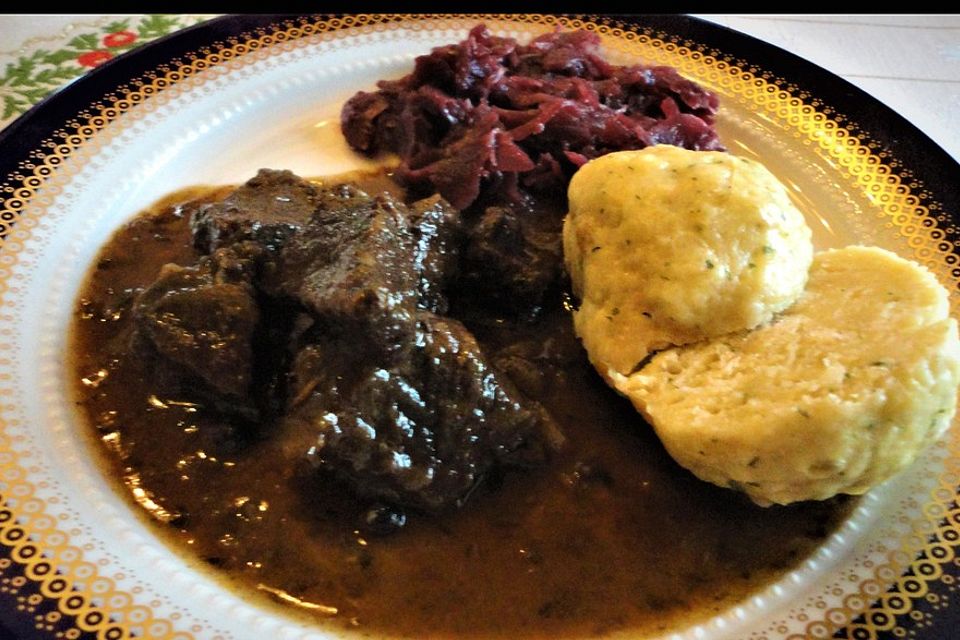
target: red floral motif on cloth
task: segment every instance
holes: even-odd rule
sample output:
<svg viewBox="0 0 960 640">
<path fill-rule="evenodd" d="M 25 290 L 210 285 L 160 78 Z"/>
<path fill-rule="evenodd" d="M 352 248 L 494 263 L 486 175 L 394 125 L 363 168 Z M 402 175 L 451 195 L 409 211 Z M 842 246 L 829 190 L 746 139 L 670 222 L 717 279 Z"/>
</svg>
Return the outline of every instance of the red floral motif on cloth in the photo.
<svg viewBox="0 0 960 640">
<path fill-rule="evenodd" d="M 17 51 L 0 55 L 0 129 L 46 96 L 79 76 L 127 51 L 204 19 L 200 16 L 138 15 L 107 22 L 71 25 L 59 38 L 41 38 L 37 44 L 27 43 Z"/>
</svg>

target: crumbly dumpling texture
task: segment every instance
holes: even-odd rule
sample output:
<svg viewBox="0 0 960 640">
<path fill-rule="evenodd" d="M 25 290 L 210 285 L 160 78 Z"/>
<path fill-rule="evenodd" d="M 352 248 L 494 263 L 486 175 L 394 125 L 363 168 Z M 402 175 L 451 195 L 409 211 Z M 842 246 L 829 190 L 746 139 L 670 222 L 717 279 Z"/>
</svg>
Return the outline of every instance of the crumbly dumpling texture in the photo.
<svg viewBox="0 0 960 640">
<path fill-rule="evenodd" d="M 912 462 L 920 452 L 946 430 L 955 413 L 960 367 L 960 345 L 956 321 L 948 317 L 947 292 L 926 269 L 878 248 L 850 247 L 816 255 L 806 290 L 798 302 L 773 323 L 756 329 L 658 353 L 641 372 L 628 376 L 615 375 L 614 384 L 645 415 L 672 456 L 701 479 L 744 491 L 760 505 L 826 498 L 841 493 L 858 494 L 883 481 Z"/>
<path fill-rule="evenodd" d="M 597 370 L 608 379 L 613 372 L 630 373 L 650 352 L 756 326 L 794 303 L 803 289 L 813 253 L 810 230 L 801 212 L 793 205 L 784 186 L 761 164 L 723 152 L 694 152 L 665 144 L 634 151 L 611 153 L 587 163 L 576 172 L 569 186 L 569 212 L 564 225 L 565 261 L 581 306 L 575 314 L 575 327 Z"/>
</svg>

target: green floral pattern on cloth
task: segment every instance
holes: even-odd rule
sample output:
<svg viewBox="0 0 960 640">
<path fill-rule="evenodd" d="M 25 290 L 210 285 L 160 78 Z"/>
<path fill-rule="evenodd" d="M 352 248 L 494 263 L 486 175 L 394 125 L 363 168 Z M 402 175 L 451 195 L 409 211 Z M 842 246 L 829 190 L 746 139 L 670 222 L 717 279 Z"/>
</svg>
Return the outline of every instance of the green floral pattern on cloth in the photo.
<svg viewBox="0 0 960 640">
<path fill-rule="evenodd" d="M 0 111 L 0 130 L 47 95 L 76 78 L 120 54 L 205 19 L 200 16 L 158 15 L 128 16 L 99 25 L 82 25 L 59 42 L 45 42 L 35 47 L 28 47 L 6 60 L 0 60 Z"/>
</svg>

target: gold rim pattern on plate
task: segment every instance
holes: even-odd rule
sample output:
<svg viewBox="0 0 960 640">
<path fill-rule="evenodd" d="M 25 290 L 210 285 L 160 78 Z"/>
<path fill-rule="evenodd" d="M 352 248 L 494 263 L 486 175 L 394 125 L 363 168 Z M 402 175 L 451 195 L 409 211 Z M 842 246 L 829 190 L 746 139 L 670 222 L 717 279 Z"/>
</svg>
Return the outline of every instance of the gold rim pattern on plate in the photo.
<svg viewBox="0 0 960 640">
<path fill-rule="evenodd" d="M 290 21 L 204 48 L 160 66 L 85 109 L 36 149 L 0 189 L 0 323 L 9 326 L 16 319 L 6 295 L 18 289 L 11 275 L 15 264 L 31 260 L 24 247 L 45 214 L 79 170 L 113 138 L 109 126 L 121 117 L 138 119 L 205 82 L 283 53 L 324 41 L 330 47 L 349 46 L 349 38 L 399 30 L 466 29 L 482 20 L 534 32 L 552 28 L 585 29 L 600 34 L 606 47 L 653 63 L 674 66 L 683 74 L 760 113 L 835 168 L 840 178 L 864 195 L 873 206 L 873 219 L 861 221 L 862 225 L 881 226 L 903 243 L 903 253 L 929 268 L 950 290 L 953 315 L 960 309 L 960 269 L 957 264 L 958 244 L 948 240 L 958 232 L 948 213 L 891 153 L 866 137 L 855 124 L 797 88 L 754 65 L 668 34 L 602 18 L 584 19 L 539 15 L 412 16 L 384 14 Z M 211 628 L 187 622 L 176 612 L 167 619 L 155 617 L 140 588 L 124 591 L 108 568 L 84 560 L 84 549 L 72 544 L 67 515 L 50 516 L 56 497 L 41 498 L 43 488 L 29 480 L 36 469 L 21 435 L 11 435 L 18 426 L 9 404 L 14 381 L 5 373 L 0 380 L 0 543 L 10 551 L 0 562 L 0 593 L 32 593 L 19 598 L 21 609 L 31 614 L 41 598 L 56 601 L 58 611 L 35 616 L 37 630 L 56 631 L 56 637 L 76 638 L 82 630 L 110 640 L 129 637 L 188 639 Z M 807 603 L 814 614 L 794 608 L 787 616 L 804 625 L 804 633 L 791 635 L 785 620 L 753 633 L 750 639 L 791 638 L 829 638 L 842 627 L 849 638 L 872 639 L 885 630 L 897 637 L 910 637 L 930 624 L 931 615 L 914 607 L 921 600 L 934 610 L 947 606 L 958 585 L 946 568 L 960 566 L 960 510 L 955 499 L 960 478 L 960 434 L 955 427 L 950 434 L 934 489 L 904 506 L 913 513 L 905 529 L 884 552 L 885 560 L 860 567 L 870 576 L 854 585 L 835 585 L 833 596 L 847 594 L 838 607 L 819 597 Z M 0 365 L 9 367 L 10 334 L 0 330 Z M 61 615 L 74 619 L 75 627 L 63 632 Z M 945 586 L 946 597 L 930 589 L 935 582 Z"/>
</svg>

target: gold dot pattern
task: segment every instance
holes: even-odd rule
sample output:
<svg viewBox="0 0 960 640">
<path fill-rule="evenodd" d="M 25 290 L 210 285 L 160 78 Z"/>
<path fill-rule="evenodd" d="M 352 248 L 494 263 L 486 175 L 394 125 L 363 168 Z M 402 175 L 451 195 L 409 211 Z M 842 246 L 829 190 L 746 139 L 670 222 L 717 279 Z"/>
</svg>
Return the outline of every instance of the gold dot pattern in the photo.
<svg viewBox="0 0 960 640">
<path fill-rule="evenodd" d="M 16 310 L 9 307 L 7 294 L 18 290 L 12 267 L 31 260 L 23 244 L 43 225 L 46 212 L 84 165 L 117 135 L 116 121 L 122 116 L 143 118 L 186 92 L 202 90 L 204 83 L 279 55 L 323 42 L 329 51 L 350 46 L 352 42 L 406 32 L 438 29 L 458 33 L 482 21 L 514 35 L 539 33 L 553 28 L 586 29 L 599 34 L 608 50 L 668 66 L 720 93 L 721 98 L 753 109 L 835 168 L 838 179 L 864 195 L 874 208 L 849 222 L 865 235 L 880 227 L 898 240 L 901 253 L 925 265 L 950 289 L 953 312 L 958 310 L 960 271 L 954 223 L 923 185 L 886 150 L 864 136 L 852 122 L 808 94 L 752 64 L 671 36 L 604 19 L 586 20 L 540 15 L 425 16 L 361 15 L 326 19 L 290 21 L 212 45 L 162 65 L 80 112 L 40 146 L 0 188 L 0 321 L 9 321 Z M 13 381 L 5 374 L 0 381 L 0 543 L 10 551 L 0 562 L 0 592 L 17 595 L 30 583 L 38 592 L 24 597 L 19 607 L 31 613 L 44 598 L 56 602 L 56 610 L 36 617 L 37 630 L 62 629 L 65 616 L 75 621 L 69 630 L 56 632 L 58 638 L 78 638 L 82 630 L 106 639 L 135 637 L 183 640 L 213 633 L 206 621 L 186 622 L 178 612 L 165 619 L 154 617 L 152 602 L 143 602 L 139 587 L 125 593 L 105 567 L 86 561 L 84 550 L 71 543 L 72 532 L 54 517 L 32 481 L 22 435 L 7 435 L 16 431 L 7 401 Z M 934 612 L 956 597 L 960 514 L 955 492 L 960 480 L 960 434 L 952 430 L 933 489 L 902 506 L 899 524 L 891 528 L 881 561 L 864 560 L 856 573 L 840 576 L 829 591 L 797 605 L 785 618 L 749 635 L 752 640 L 830 638 L 843 627 L 848 638 L 871 639 L 886 631 L 899 638 L 912 638 L 929 625 L 932 614 L 914 608 L 921 600 Z M 0 365 L 11 364 L 3 358 L 10 336 L 0 332 Z M 6 576 L 14 563 L 20 575 Z M 946 587 L 933 593 L 934 582 Z"/>
</svg>

